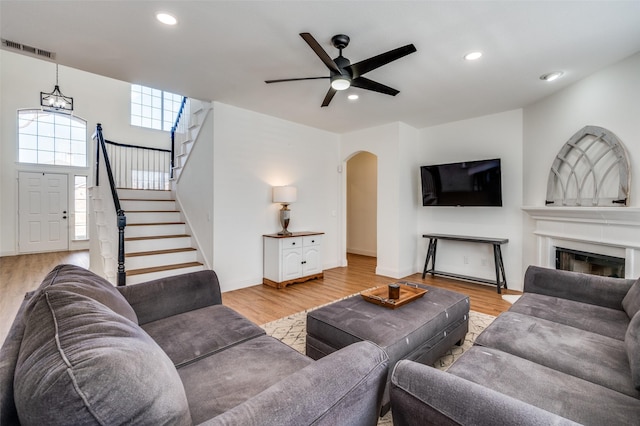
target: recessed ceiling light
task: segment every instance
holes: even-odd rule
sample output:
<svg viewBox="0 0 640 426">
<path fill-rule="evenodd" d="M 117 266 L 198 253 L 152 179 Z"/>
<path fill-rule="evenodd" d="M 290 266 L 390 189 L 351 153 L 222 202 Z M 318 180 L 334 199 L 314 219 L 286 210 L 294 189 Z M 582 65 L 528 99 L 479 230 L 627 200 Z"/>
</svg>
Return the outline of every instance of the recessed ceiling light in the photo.
<svg viewBox="0 0 640 426">
<path fill-rule="evenodd" d="M 176 25 L 177 21 L 177 19 L 173 16 L 165 12 L 160 12 L 156 14 L 156 18 L 162 23 L 168 25 Z"/>
<path fill-rule="evenodd" d="M 541 76 L 540 75 L 540 79 L 547 82 L 551 82 L 563 76 L 565 74 L 564 73 L 560 71 L 555 71 L 557 72 L 553 72 L 545 74 Z"/>
<path fill-rule="evenodd" d="M 358 99 L 360 97 L 356 94 L 349 94 L 348 97 L 348 99 L 353 101 Z"/>
<path fill-rule="evenodd" d="M 482 55 L 482 52 L 478 51 L 474 51 L 476 52 L 471 52 L 465 55 L 464 58 L 466 60 L 470 61 L 479 59 Z"/>
</svg>

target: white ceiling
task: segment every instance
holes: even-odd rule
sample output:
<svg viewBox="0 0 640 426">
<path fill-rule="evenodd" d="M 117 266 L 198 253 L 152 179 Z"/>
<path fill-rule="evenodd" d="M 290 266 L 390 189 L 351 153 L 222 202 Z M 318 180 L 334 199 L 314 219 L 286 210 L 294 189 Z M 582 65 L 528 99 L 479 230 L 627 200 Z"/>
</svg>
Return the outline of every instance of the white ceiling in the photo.
<svg viewBox="0 0 640 426">
<path fill-rule="evenodd" d="M 400 120 L 417 128 L 523 107 L 538 100 L 640 50 L 640 1 L 261 1 L 18 1 L 0 0 L 0 37 L 55 52 L 58 64 L 207 100 L 214 100 L 334 132 L 341 133 Z M 351 36 L 351 43 L 342 53 L 353 63 L 412 42 L 418 51 L 369 73 L 365 76 L 401 91 L 396 97 L 350 88 L 361 96 L 357 102 L 348 101 L 345 93 L 338 93 L 328 108 L 320 107 L 328 87 L 328 79 L 265 85 L 263 80 L 328 75 L 326 68 L 298 33 L 310 32 L 333 58 L 338 54 L 329 42 L 333 35 L 343 33 Z M 179 19 L 175 27 L 166 27 L 154 19 L 157 11 L 169 11 Z M 565 72 L 565 77 L 553 83 L 542 82 L 538 76 L 557 69 Z M 485 55 L 477 62 L 463 61 L 463 54 L 480 49 Z M 60 85 L 64 89 L 64 74 L 60 74 Z"/>
</svg>

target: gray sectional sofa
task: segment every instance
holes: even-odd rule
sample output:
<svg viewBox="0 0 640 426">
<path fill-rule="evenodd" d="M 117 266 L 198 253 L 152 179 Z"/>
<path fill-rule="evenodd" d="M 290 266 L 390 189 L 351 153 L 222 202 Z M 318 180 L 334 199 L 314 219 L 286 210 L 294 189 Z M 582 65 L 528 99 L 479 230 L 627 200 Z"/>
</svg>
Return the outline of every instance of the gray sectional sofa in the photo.
<svg viewBox="0 0 640 426">
<path fill-rule="evenodd" d="M 388 358 L 382 349 L 369 342 L 353 344 L 318 361 L 310 359 L 268 335 L 261 328 L 222 304 L 217 277 L 213 271 L 205 271 L 118 288 L 85 269 L 61 264 L 51 272 L 36 291 L 27 294 L 0 352 L 0 425 L 92 425 L 96 424 L 177 425 L 203 424 L 210 425 L 376 425 L 388 369 Z"/>
<path fill-rule="evenodd" d="M 409 361 L 400 361 L 393 370 L 391 396 L 394 425 L 550 425 L 555 424 L 640 425 L 640 281 L 595 276 L 531 266 L 526 270 L 523 296 L 506 312 L 502 314 L 478 336 L 473 347 L 466 352 L 445 372 Z"/>
</svg>

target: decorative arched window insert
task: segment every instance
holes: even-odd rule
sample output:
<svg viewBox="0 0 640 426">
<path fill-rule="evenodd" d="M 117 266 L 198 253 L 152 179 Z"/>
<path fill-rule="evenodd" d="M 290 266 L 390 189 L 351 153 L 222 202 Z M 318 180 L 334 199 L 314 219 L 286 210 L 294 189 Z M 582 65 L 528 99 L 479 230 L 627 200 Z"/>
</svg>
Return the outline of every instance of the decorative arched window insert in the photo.
<svg viewBox="0 0 640 426">
<path fill-rule="evenodd" d="M 586 126 L 570 138 L 557 155 L 552 165 L 548 179 L 546 204 L 553 206 L 580 206 L 584 207 L 605 206 L 626 206 L 628 202 L 630 177 L 629 162 L 624 148 L 616 136 L 605 128 L 594 126 Z"/>
</svg>

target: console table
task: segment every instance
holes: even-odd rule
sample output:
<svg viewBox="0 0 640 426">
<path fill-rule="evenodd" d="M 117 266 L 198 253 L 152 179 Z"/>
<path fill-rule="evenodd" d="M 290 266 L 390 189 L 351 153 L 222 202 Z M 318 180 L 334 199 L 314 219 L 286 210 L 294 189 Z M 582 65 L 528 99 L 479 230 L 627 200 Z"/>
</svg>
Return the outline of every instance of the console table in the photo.
<svg viewBox="0 0 640 426">
<path fill-rule="evenodd" d="M 422 276 L 423 280 L 427 273 L 449 277 L 490 284 L 495 284 L 497 287 L 497 293 L 501 294 L 501 287 L 507 288 L 507 284 L 501 250 L 501 245 L 507 243 L 508 239 L 453 235 L 439 234 L 424 234 L 422 238 L 429 238 L 429 244 Z M 436 252 L 438 240 L 448 240 L 474 243 L 491 244 L 493 248 L 496 276 L 496 281 L 482 278 L 473 277 L 435 270 Z M 431 268 L 428 267 L 431 260 Z"/>
</svg>

